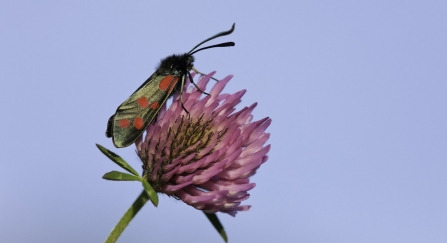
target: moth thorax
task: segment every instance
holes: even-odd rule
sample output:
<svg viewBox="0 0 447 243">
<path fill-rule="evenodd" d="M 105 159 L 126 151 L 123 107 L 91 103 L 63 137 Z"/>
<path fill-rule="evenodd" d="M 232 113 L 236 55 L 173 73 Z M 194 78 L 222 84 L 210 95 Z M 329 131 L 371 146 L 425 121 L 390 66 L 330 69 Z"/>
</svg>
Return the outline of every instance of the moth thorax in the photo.
<svg viewBox="0 0 447 243">
<path fill-rule="evenodd" d="M 177 55 L 175 54 L 167 57 L 161 60 L 161 62 L 159 66 L 159 69 L 170 74 L 173 74 L 178 72 L 182 73 L 186 71 L 190 71 L 191 70 L 193 66 L 194 58 L 192 55 L 185 53 L 186 54 Z"/>
</svg>

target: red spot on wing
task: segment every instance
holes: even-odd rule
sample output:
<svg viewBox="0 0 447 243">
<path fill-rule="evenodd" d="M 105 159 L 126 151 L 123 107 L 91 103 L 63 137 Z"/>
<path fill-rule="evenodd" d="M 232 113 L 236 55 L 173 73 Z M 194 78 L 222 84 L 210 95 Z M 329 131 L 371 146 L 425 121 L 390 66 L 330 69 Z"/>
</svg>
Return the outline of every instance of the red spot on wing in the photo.
<svg viewBox="0 0 447 243">
<path fill-rule="evenodd" d="M 137 102 L 140 106 L 140 107 L 145 108 L 147 108 L 149 105 L 148 101 L 146 97 L 142 97 L 138 99 Z"/>
<path fill-rule="evenodd" d="M 169 93 L 171 93 L 177 83 L 178 79 L 179 78 L 175 78 L 173 82 L 171 84 L 169 88 Z"/>
<path fill-rule="evenodd" d="M 118 126 L 122 128 L 126 128 L 129 127 L 130 123 L 131 122 L 127 119 L 123 119 L 118 121 Z"/>
<path fill-rule="evenodd" d="M 164 91 L 165 90 L 169 88 L 173 80 L 174 76 L 173 75 L 169 75 L 167 76 L 161 80 L 160 85 L 159 83 L 159 88 Z"/>
<path fill-rule="evenodd" d="M 160 104 L 156 101 L 155 101 L 151 104 L 151 108 L 154 109 L 154 110 L 159 108 Z"/>
<path fill-rule="evenodd" d="M 134 127 L 139 130 L 143 128 L 144 124 L 143 120 L 141 119 L 143 118 L 138 117 L 136 118 L 135 119 L 133 123 Z"/>
</svg>

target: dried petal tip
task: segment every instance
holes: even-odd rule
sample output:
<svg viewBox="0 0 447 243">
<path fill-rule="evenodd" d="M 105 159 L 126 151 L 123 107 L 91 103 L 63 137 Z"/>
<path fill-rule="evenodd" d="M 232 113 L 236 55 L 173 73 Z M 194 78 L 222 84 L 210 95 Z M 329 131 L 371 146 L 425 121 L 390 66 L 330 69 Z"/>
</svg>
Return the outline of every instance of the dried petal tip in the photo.
<svg viewBox="0 0 447 243">
<path fill-rule="evenodd" d="M 186 84 L 182 97 L 185 108 L 189 111 L 189 115 L 183 110 L 178 95 L 175 95 L 173 103 L 167 110 L 164 106 L 160 112 L 157 121 L 148 127 L 144 141 L 140 140 L 136 142 L 138 154 L 143 163 L 144 176 L 157 192 L 161 192 L 175 197 L 194 207 L 207 213 L 223 212 L 235 216 L 238 211 L 247 211 L 251 206 L 239 205 L 250 196 L 248 191 L 255 187 L 255 183 L 250 183 L 249 177 L 255 174 L 260 165 L 267 161 L 270 145 L 264 146 L 269 137 L 265 131 L 271 122 L 271 118 L 265 118 L 252 122 L 252 112 L 257 103 L 235 112 L 235 106 L 240 103 L 245 90 L 229 95 L 220 93 L 233 76 L 228 76 L 213 86 L 209 96 L 205 96 L 192 85 Z M 197 86 L 204 91 L 207 84 L 214 73 L 199 78 Z"/>
</svg>

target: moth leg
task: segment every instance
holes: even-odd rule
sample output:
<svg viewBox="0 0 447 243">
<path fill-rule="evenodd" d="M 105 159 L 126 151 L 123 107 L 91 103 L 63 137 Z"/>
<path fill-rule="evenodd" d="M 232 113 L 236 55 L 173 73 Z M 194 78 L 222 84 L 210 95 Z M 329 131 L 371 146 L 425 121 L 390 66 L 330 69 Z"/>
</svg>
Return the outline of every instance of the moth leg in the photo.
<svg viewBox="0 0 447 243">
<path fill-rule="evenodd" d="M 209 94 L 201 90 L 194 82 L 190 73 L 188 72 L 187 71 L 188 75 L 188 76 L 191 82 L 196 88 L 197 90 L 206 95 L 210 95 Z"/>
<path fill-rule="evenodd" d="M 207 76 L 203 73 L 202 73 L 193 67 L 192 68 L 192 69 L 194 72 L 199 74 L 203 76 Z M 216 81 L 219 81 L 213 77 L 210 78 Z"/>
<path fill-rule="evenodd" d="M 182 100 L 184 86 L 185 80 L 185 76 L 187 75 L 183 75 L 182 77 L 181 84 L 180 95 L 180 99 L 181 105 L 184 111 L 189 115 L 189 114 L 188 110 L 184 107 L 183 98 Z"/>
</svg>

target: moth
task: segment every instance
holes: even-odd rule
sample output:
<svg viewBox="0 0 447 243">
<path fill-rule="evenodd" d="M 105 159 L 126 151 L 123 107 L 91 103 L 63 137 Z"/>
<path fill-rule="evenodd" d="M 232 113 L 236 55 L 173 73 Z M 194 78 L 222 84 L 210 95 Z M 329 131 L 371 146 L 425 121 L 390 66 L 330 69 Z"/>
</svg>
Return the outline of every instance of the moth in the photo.
<svg viewBox="0 0 447 243">
<path fill-rule="evenodd" d="M 180 92 L 180 98 L 183 108 L 182 95 L 183 88 L 185 83 L 186 77 L 195 85 L 190 74 L 191 69 L 197 72 L 193 65 L 195 59 L 192 55 L 203 50 L 218 47 L 227 47 L 234 46 L 235 42 L 227 42 L 204 47 L 197 49 L 201 45 L 209 41 L 219 37 L 231 34 L 235 28 L 235 24 L 233 24 L 230 30 L 221 32 L 199 43 L 187 53 L 177 55 L 175 54 L 162 59 L 155 72 L 126 100 L 118 107 L 114 115 L 109 118 L 106 131 L 106 137 L 111 137 L 116 148 L 126 147 L 132 144 L 146 129 L 149 125 L 157 116 L 160 109 L 167 99 L 177 92 Z"/>
</svg>

